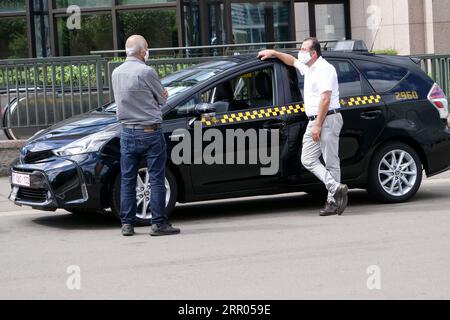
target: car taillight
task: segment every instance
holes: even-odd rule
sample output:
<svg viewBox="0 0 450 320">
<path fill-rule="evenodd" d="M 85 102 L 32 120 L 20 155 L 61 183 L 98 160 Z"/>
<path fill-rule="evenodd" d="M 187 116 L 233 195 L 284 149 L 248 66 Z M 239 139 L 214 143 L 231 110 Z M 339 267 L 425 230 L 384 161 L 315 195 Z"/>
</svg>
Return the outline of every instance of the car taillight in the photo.
<svg viewBox="0 0 450 320">
<path fill-rule="evenodd" d="M 445 94 L 438 84 L 435 83 L 432 88 L 429 94 L 428 95 L 428 99 L 435 107 L 438 111 L 441 119 L 447 119 L 449 114 L 448 109 L 448 102 L 447 98 Z"/>
</svg>

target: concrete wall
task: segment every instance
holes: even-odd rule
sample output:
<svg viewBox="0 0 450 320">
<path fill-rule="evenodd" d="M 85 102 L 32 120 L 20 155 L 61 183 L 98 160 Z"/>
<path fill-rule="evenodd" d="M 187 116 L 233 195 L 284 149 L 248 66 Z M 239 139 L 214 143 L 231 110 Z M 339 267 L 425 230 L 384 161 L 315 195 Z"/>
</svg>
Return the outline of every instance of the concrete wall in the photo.
<svg viewBox="0 0 450 320">
<path fill-rule="evenodd" d="M 18 160 L 20 153 L 20 148 L 25 145 L 26 141 L 22 140 L 17 140 L 15 141 L 0 141 L 0 177 L 9 175 L 10 167 Z"/>
<path fill-rule="evenodd" d="M 439 54 L 445 54 L 450 53 L 450 0 L 426 0 L 432 2 L 432 6 L 434 42 L 434 53 Z"/>
<path fill-rule="evenodd" d="M 350 0 L 350 6 L 352 38 L 364 40 L 370 49 L 373 45 L 374 50 L 394 49 L 401 55 L 432 53 L 450 53 L 450 0 Z M 296 37 L 299 41 L 309 34 L 308 3 L 295 3 Z"/>
<path fill-rule="evenodd" d="M 450 0 L 350 0 L 351 14 L 352 37 L 355 39 L 361 39 L 365 40 L 369 47 L 374 43 L 374 50 L 394 49 L 401 54 L 446 53 L 450 53 L 450 41 L 448 40 L 450 32 Z M 375 39 L 376 30 L 380 24 L 381 26 Z"/>
<path fill-rule="evenodd" d="M 408 11 L 408 0 L 350 0 L 351 15 L 352 37 L 355 39 L 360 39 L 364 40 L 370 49 L 373 45 L 373 50 L 395 49 L 401 54 L 410 54 L 410 48 L 409 16 Z"/>
</svg>

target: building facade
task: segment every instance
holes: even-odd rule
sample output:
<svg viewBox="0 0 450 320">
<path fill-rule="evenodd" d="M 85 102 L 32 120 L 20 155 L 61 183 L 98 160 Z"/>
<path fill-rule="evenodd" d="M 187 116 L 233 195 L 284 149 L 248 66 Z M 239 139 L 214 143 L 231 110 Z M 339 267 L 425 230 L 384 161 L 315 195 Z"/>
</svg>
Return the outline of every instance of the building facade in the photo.
<svg viewBox="0 0 450 320">
<path fill-rule="evenodd" d="M 13 0 L 0 0 L 0 59 L 31 57 L 82 55 L 98 50 L 114 50 L 123 49 L 126 38 L 135 33 L 144 35 L 152 48 L 242 43 L 300 41 L 308 36 L 315 36 L 322 40 L 359 39 L 364 40 L 369 48 L 375 50 L 394 50 L 401 54 L 440 53 L 450 53 L 450 43 L 447 39 L 450 29 L 450 0 L 285 0 L 281 1 L 239 0 Z"/>
</svg>

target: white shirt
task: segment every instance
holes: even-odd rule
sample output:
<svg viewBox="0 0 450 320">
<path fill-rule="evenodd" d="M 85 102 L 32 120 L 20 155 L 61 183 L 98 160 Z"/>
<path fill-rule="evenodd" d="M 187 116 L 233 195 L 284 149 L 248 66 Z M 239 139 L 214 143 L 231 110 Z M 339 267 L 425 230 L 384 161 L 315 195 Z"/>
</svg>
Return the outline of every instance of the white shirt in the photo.
<svg viewBox="0 0 450 320">
<path fill-rule="evenodd" d="M 301 74 L 305 76 L 304 83 L 304 96 L 305 112 L 308 117 L 318 115 L 320 101 L 321 99 L 321 94 L 327 91 L 332 91 L 329 111 L 340 108 L 338 79 L 335 67 L 326 61 L 323 57 L 319 57 L 319 59 L 310 67 L 296 60 L 294 66 L 299 70 Z"/>
</svg>

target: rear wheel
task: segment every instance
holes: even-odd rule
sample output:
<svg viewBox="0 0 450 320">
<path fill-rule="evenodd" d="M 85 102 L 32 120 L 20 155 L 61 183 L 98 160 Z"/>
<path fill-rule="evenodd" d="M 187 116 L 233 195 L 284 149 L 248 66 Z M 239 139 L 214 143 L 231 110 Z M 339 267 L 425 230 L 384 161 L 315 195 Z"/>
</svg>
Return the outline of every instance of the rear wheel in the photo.
<svg viewBox="0 0 450 320">
<path fill-rule="evenodd" d="M 136 200 L 137 204 L 136 223 L 139 225 L 151 225 L 151 210 L 150 203 L 151 189 L 148 172 L 146 166 L 141 166 L 138 175 L 136 189 Z M 165 172 L 166 174 L 165 180 L 166 194 L 166 212 L 169 216 L 174 209 L 177 197 L 177 187 L 176 180 L 170 169 L 166 168 Z M 115 180 L 112 192 L 112 211 L 116 217 L 120 220 L 120 182 L 121 178 L 119 173 Z"/>
<path fill-rule="evenodd" d="M 369 175 L 368 190 L 369 194 L 384 203 L 397 203 L 406 201 L 412 198 L 417 192 L 421 184 L 422 178 L 422 164 L 419 156 L 415 150 L 407 144 L 398 142 L 387 144 L 377 151 L 374 156 L 369 171 Z"/>
</svg>

